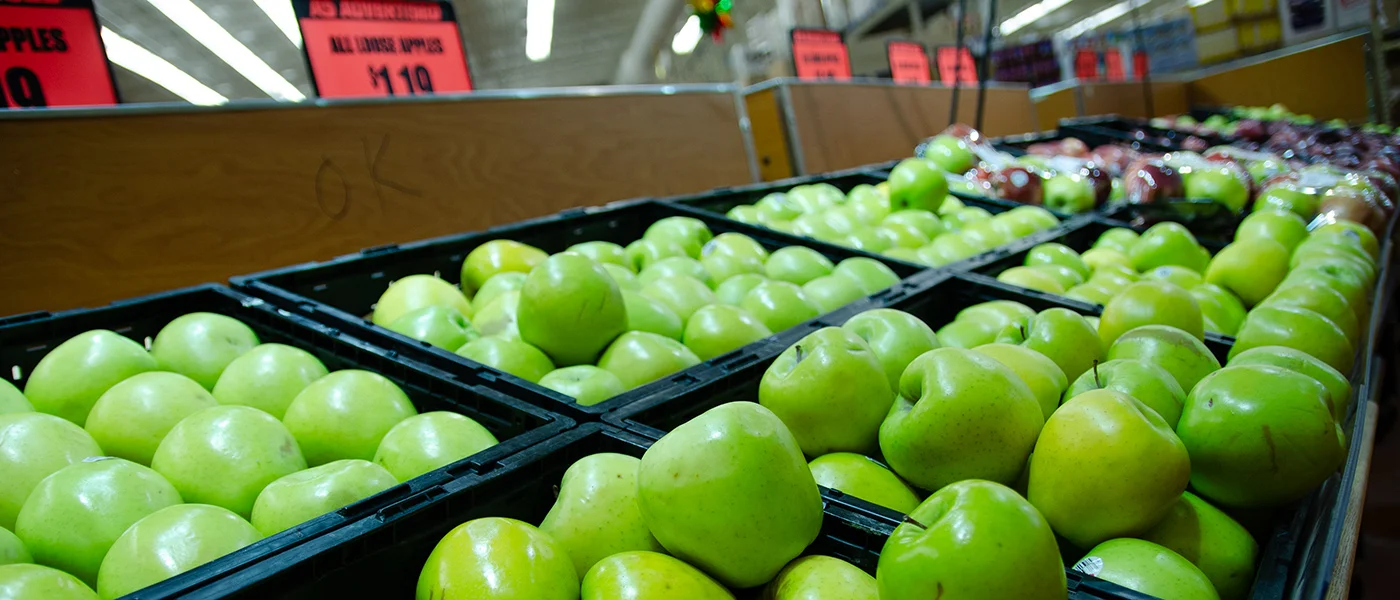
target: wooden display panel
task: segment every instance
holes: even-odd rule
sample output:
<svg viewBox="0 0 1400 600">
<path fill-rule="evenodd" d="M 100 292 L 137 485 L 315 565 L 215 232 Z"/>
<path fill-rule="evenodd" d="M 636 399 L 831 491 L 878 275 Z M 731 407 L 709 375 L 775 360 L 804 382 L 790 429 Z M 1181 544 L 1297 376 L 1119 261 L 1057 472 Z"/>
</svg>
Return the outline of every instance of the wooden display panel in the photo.
<svg viewBox="0 0 1400 600">
<path fill-rule="evenodd" d="M 1320 120 L 1338 118 L 1354 121 L 1370 120 L 1367 103 L 1366 60 L 1365 35 L 1357 35 L 1308 49 L 1290 52 L 1285 49 L 1280 56 L 1201 76 L 1190 84 L 1191 104 L 1211 106 L 1266 106 L 1282 103 L 1295 113 L 1310 114 Z"/>
</svg>

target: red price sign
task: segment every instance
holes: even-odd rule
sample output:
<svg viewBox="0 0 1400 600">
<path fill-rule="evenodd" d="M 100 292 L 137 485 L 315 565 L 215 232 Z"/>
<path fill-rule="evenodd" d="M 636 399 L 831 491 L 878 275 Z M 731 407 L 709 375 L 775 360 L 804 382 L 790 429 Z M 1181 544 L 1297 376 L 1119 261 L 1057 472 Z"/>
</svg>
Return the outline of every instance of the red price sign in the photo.
<svg viewBox="0 0 1400 600">
<path fill-rule="evenodd" d="M 1107 80 L 1113 82 L 1121 82 L 1126 80 L 1126 76 L 1122 56 L 1119 50 L 1115 48 L 1110 48 L 1104 52 L 1104 59 L 1106 75 Z"/>
<path fill-rule="evenodd" d="M 953 86 L 959 83 L 974 85 L 978 83 L 976 67 L 969 49 L 952 46 L 938 47 L 936 55 L 940 80 L 944 86 Z"/>
<path fill-rule="evenodd" d="M 91 0 L 0 0 L 0 109 L 87 105 L 115 104 L 117 100 L 104 49 L 101 42 Z"/>
<path fill-rule="evenodd" d="M 1075 75 L 1078 79 L 1087 80 L 1098 79 L 1098 54 L 1092 50 L 1088 49 L 1082 49 L 1077 52 L 1075 60 Z"/>
<path fill-rule="evenodd" d="M 836 31 L 816 29 L 794 29 L 791 33 L 791 44 L 796 74 L 801 79 L 824 79 L 849 80 L 852 74 L 848 51 L 840 33 Z"/>
<path fill-rule="evenodd" d="M 472 90 L 468 67 L 457 23 L 450 3 L 390 0 L 292 0 L 304 39 L 304 46 L 319 96 L 327 98 L 381 96 L 406 96 Z"/>
<path fill-rule="evenodd" d="M 1143 51 L 1138 51 L 1133 54 L 1133 60 L 1134 76 L 1139 79 L 1145 78 L 1149 72 L 1149 58 L 1147 53 Z"/>
<path fill-rule="evenodd" d="M 890 41 L 887 46 L 887 52 L 893 80 L 897 83 L 905 83 L 923 85 L 929 84 L 931 80 L 929 57 L 923 45 L 915 42 L 897 41 Z"/>
</svg>

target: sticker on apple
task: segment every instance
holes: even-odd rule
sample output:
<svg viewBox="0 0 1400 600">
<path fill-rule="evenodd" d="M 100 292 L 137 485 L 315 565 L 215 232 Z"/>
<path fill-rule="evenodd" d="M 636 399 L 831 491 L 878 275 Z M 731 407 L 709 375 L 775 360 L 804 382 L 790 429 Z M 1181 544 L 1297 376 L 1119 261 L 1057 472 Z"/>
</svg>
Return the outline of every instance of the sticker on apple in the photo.
<svg viewBox="0 0 1400 600">
<path fill-rule="evenodd" d="M 1094 556 L 1087 556 L 1073 565 L 1072 570 L 1087 574 L 1092 576 L 1096 576 L 1102 571 L 1104 563 L 1101 558 Z"/>
</svg>

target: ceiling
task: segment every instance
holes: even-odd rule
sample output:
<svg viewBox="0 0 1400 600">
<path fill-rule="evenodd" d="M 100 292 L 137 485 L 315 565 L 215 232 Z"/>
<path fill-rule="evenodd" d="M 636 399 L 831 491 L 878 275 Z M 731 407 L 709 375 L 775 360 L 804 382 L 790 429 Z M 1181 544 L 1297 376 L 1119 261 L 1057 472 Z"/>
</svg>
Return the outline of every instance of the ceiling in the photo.
<svg viewBox="0 0 1400 600">
<path fill-rule="evenodd" d="M 552 52 L 546 60 L 533 62 L 525 54 L 525 20 L 528 0 L 453 0 L 466 44 L 474 85 L 482 89 L 608 84 L 612 80 L 619 59 L 630 40 L 647 0 L 556 0 Z M 154 6 L 166 0 L 95 0 L 100 24 L 160 57 L 226 99 L 266 99 L 270 95 L 217 56 Z M 172 0 L 176 3 L 192 3 L 303 95 L 312 96 L 312 87 L 301 50 L 258 5 L 278 5 L 276 0 Z M 692 55 L 672 56 L 665 50 L 658 73 L 664 81 L 729 81 L 728 47 L 745 37 L 744 27 L 754 16 L 772 9 L 776 0 L 734 0 L 735 28 L 720 46 L 703 39 Z M 1049 35 L 1121 0 L 1074 0 L 1016 32 L 1012 39 Z M 166 102 L 182 100 L 177 95 L 123 68 L 116 67 L 118 87 L 124 102 Z M 941 14 L 930 20 L 922 37 L 931 43 L 952 42 L 955 21 Z M 1027 0 L 997 0 L 998 22 L 1034 3 Z M 1145 16 L 1165 8 L 1181 12 L 1185 0 L 1151 0 L 1139 11 Z M 981 21 L 980 12 L 969 8 L 972 18 Z M 970 0 L 972 6 L 984 6 L 977 0 Z"/>
</svg>

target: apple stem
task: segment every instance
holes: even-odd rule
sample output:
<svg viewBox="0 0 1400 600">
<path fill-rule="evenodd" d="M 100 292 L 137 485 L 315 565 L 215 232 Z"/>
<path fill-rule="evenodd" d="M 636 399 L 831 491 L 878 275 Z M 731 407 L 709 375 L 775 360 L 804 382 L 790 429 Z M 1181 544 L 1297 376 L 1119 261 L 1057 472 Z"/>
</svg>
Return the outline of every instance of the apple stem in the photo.
<svg viewBox="0 0 1400 600">
<path fill-rule="evenodd" d="M 914 519 L 911 515 L 905 515 L 902 522 L 906 523 L 911 524 L 920 528 L 921 529 L 927 529 L 927 526 Z"/>
<path fill-rule="evenodd" d="M 1021 335 L 1022 340 L 1025 340 L 1027 337 L 1027 331 L 1025 325 L 1019 325 L 1018 328 Z"/>
<path fill-rule="evenodd" d="M 1102 388 L 1103 386 L 1100 380 L 1099 374 L 1097 368 L 1099 364 L 1099 359 L 1094 359 L 1092 367 L 1096 387 Z"/>
</svg>

